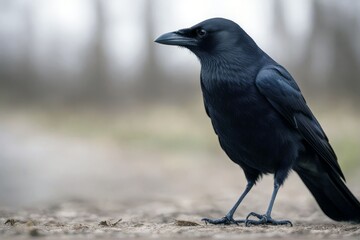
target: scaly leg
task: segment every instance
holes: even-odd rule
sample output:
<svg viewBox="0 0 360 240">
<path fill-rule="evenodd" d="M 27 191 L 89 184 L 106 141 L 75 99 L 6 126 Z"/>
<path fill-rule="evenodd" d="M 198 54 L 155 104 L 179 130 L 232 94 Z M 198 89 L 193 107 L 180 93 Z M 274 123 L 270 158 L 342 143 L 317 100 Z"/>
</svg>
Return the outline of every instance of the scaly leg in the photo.
<svg viewBox="0 0 360 240">
<path fill-rule="evenodd" d="M 288 220 L 275 220 L 271 218 L 271 214 L 274 202 L 278 191 L 280 187 L 280 184 L 277 183 L 277 181 L 275 181 L 273 193 L 270 201 L 269 206 L 267 210 L 266 214 L 263 215 L 252 212 L 246 217 L 245 224 L 247 226 L 252 225 L 250 224 L 257 225 L 265 224 L 278 225 L 285 225 L 290 224 L 288 225 L 293 226 L 293 224 Z M 253 216 L 259 219 L 260 220 L 252 220 L 248 218 L 251 216 Z"/>
<path fill-rule="evenodd" d="M 250 191 L 254 184 L 254 182 L 250 181 L 249 181 L 244 191 L 233 207 L 231 209 L 225 216 L 225 217 L 219 219 L 215 219 L 203 218 L 202 221 L 206 222 L 204 223 L 217 224 L 226 224 L 224 225 L 234 224 L 238 225 L 238 223 L 242 223 L 246 221 L 244 220 L 237 220 L 233 219 L 233 216 L 235 212 L 238 207 L 249 191 Z"/>
</svg>

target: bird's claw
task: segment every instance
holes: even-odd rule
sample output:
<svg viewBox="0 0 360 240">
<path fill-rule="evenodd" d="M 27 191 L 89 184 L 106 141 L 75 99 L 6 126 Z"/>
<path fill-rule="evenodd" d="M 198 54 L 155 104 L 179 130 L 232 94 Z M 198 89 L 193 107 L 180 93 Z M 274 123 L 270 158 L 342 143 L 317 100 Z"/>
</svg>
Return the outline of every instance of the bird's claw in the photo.
<svg viewBox="0 0 360 240">
<path fill-rule="evenodd" d="M 200 219 L 206 223 L 204 224 L 212 224 L 216 225 L 221 224 L 227 225 L 234 224 L 239 225 L 239 223 L 242 223 L 246 221 L 244 220 L 236 220 L 229 216 L 225 216 L 225 217 L 218 219 L 212 219 L 206 218 Z"/>
<path fill-rule="evenodd" d="M 288 225 L 288 224 L 292 227 L 293 225 L 291 221 L 287 220 L 275 220 L 270 217 L 272 216 L 258 214 L 253 212 L 252 212 L 250 213 L 249 213 L 245 220 L 245 226 L 254 225 L 261 225 L 265 224 L 274 225 Z M 248 218 L 252 216 L 253 216 L 259 219 L 260 220 L 252 220 Z"/>
</svg>

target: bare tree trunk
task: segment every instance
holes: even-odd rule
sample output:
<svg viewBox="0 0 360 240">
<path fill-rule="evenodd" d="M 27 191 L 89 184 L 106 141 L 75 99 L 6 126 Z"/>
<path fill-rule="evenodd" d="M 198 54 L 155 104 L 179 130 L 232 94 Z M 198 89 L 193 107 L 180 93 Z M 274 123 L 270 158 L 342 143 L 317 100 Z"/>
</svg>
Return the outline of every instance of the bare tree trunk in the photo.
<svg viewBox="0 0 360 240">
<path fill-rule="evenodd" d="M 99 101 L 103 101 L 107 100 L 108 95 L 108 91 L 110 88 L 108 80 L 108 76 L 106 66 L 106 62 L 107 60 L 105 50 L 105 43 L 106 23 L 105 16 L 104 1 L 100 0 L 93 0 L 94 14 L 94 21 L 93 32 L 89 39 L 87 59 L 85 59 L 86 63 L 85 71 L 85 75 L 87 86 L 84 93 L 84 97 L 88 100 Z"/>
<path fill-rule="evenodd" d="M 140 97 L 146 100 L 154 100 L 154 97 L 160 98 L 164 91 L 164 88 L 166 88 L 166 83 L 164 83 L 164 77 L 160 68 L 157 63 L 155 56 L 154 47 L 154 38 L 153 40 L 154 32 L 153 5 L 153 1 L 144 0 L 144 9 L 145 13 L 144 20 L 144 30 L 146 34 L 145 47 L 147 51 L 142 73 L 140 77 L 139 88 L 141 96 Z"/>
<path fill-rule="evenodd" d="M 38 89 L 38 85 L 37 76 L 34 64 L 34 57 L 33 50 L 34 46 L 33 42 L 34 38 L 34 23 L 33 19 L 34 11 L 34 3 L 31 1 L 27 2 L 22 16 L 23 18 L 24 27 L 22 32 L 23 36 L 21 44 L 22 48 L 22 52 L 20 54 L 22 55 L 19 66 L 19 71 L 14 73 L 16 75 L 16 79 L 15 84 L 17 84 L 16 88 L 21 92 L 21 97 L 28 98 L 37 95 Z"/>
</svg>

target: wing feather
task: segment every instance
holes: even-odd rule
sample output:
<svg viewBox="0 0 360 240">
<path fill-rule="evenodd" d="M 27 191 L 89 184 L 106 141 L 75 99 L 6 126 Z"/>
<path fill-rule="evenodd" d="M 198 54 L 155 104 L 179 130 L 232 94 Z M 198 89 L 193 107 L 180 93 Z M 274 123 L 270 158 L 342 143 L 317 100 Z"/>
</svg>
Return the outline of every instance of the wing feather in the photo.
<svg viewBox="0 0 360 240">
<path fill-rule="evenodd" d="M 287 71 L 280 66 L 273 65 L 275 66 L 267 66 L 260 71 L 256 78 L 256 85 L 260 93 L 268 100 L 275 110 L 279 112 L 302 136 L 317 153 L 331 168 L 345 180 L 345 178 L 338 163 L 337 158 L 331 146 L 325 133 L 307 105 L 305 100 L 302 95 L 300 90 L 295 81 Z"/>
</svg>

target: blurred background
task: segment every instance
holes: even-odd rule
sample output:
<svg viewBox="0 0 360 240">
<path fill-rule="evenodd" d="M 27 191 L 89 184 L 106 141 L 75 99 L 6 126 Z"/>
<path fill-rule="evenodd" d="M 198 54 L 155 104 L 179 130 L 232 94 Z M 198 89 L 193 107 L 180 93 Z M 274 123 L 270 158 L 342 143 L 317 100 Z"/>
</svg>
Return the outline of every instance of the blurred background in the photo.
<svg viewBox="0 0 360 240">
<path fill-rule="evenodd" d="M 240 24 L 254 39 L 262 49 L 290 71 L 299 84 L 308 102 L 327 133 L 349 182 L 354 185 L 360 172 L 360 109 L 360 2 L 355 0 L 306 0 L 298 1 L 280 0 L 218 1 L 130 0 L 0 0 L 0 206 L 26 206 L 70 199 L 118 199 L 122 200 L 149 199 L 172 196 L 192 198 L 201 197 L 206 193 L 224 193 L 223 198 L 235 199 L 244 185 L 243 173 L 222 152 L 203 108 L 199 83 L 200 66 L 195 56 L 183 49 L 158 45 L 152 41 L 162 33 L 191 26 L 205 19 L 219 16 L 231 19 Z M 222 181 L 211 180 L 215 176 Z"/>
</svg>

